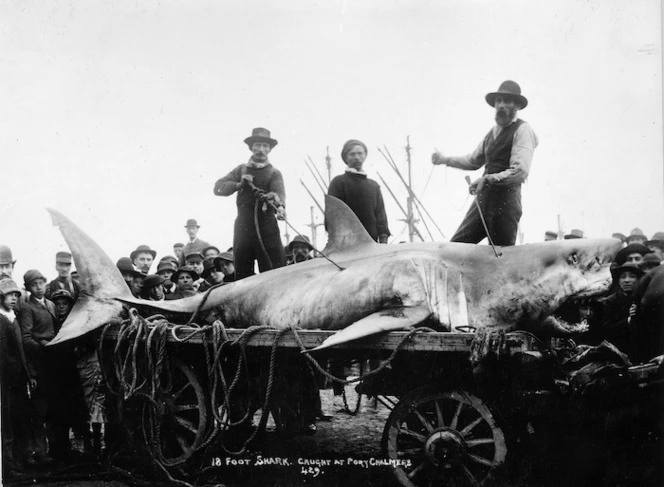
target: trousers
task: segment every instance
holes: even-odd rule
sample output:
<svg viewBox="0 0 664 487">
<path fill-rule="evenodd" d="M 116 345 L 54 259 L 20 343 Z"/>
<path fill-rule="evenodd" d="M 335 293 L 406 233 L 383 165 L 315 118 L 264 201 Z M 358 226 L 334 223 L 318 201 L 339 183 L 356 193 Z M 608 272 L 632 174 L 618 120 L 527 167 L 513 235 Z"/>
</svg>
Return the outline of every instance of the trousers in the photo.
<svg viewBox="0 0 664 487">
<path fill-rule="evenodd" d="M 521 196 L 521 185 L 503 187 L 497 186 L 484 187 L 476 198 L 487 225 L 491 239 L 496 246 L 510 246 L 515 244 L 519 221 L 522 215 Z M 479 243 L 487 236 L 476 204 L 472 203 L 462 222 L 451 239 L 452 242 Z"/>
<path fill-rule="evenodd" d="M 258 261 L 259 271 L 263 272 L 286 265 L 285 249 L 281 240 L 280 233 L 276 218 L 272 211 L 264 212 L 259 208 L 257 217 L 260 231 L 260 237 L 256 232 L 253 209 L 243 208 L 238 211 L 234 227 L 233 251 L 236 279 L 241 279 L 254 274 L 254 261 Z M 265 248 L 264 252 L 261 244 L 261 240 Z"/>
</svg>

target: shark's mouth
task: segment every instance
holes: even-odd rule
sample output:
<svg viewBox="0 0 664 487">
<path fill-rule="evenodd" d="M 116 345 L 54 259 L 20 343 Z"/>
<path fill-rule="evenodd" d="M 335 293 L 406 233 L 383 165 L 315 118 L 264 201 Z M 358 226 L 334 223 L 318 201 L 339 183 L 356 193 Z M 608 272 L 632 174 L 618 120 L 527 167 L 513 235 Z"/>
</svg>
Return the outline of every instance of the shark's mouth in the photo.
<svg viewBox="0 0 664 487">
<path fill-rule="evenodd" d="M 582 289 L 573 294 L 569 299 L 576 299 L 596 297 L 605 295 L 610 288 L 612 283 L 612 279 L 607 268 L 607 275 L 598 275 L 592 279 L 588 279 Z"/>
</svg>

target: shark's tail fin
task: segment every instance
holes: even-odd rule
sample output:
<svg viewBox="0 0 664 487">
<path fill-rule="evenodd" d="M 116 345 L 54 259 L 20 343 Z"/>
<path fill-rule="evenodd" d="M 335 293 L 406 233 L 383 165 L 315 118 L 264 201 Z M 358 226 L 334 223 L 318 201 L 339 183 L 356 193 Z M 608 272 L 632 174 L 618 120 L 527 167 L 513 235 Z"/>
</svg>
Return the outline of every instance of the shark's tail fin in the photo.
<svg viewBox="0 0 664 487">
<path fill-rule="evenodd" d="M 56 210 L 48 209 L 54 226 L 58 226 L 70 249 L 80 278 L 80 294 L 78 299 L 58 334 L 50 343 L 55 344 L 80 336 L 107 323 L 112 319 L 119 316 L 122 309 L 122 304 L 117 298 L 131 298 L 131 294 L 122 276 L 116 266 L 98 244 L 76 225 L 65 216 Z"/>
</svg>

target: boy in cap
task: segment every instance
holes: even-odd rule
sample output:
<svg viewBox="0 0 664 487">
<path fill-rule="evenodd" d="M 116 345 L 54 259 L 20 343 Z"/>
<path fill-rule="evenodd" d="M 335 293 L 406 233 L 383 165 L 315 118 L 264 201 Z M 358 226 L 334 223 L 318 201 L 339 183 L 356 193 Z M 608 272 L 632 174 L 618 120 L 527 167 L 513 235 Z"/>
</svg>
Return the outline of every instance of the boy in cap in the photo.
<svg viewBox="0 0 664 487">
<path fill-rule="evenodd" d="M 157 274 L 152 274 L 154 275 L 149 275 L 145 278 L 141 296 L 145 299 L 153 301 L 161 301 L 165 299 L 164 286 L 165 278 Z"/>
<path fill-rule="evenodd" d="M 78 285 L 71 279 L 71 275 L 72 257 L 70 252 L 56 252 L 56 261 L 55 268 L 58 274 L 57 278 L 48 283 L 46 293 L 46 297 L 50 299 L 55 291 L 62 289 L 67 290 L 75 301 L 79 293 Z"/>
<path fill-rule="evenodd" d="M 366 145 L 359 140 L 351 139 L 344 143 L 341 153 L 342 159 L 347 166 L 344 173 L 333 178 L 328 189 L 328 195 L 335 197 L 346 203 L 358 218 L 371 237 L 379 243 L 386 243 L 390 235 L 384 203 L 380 187 L 377 182 L 369 178 L 363 168 L 368 152 Z"/>
<path fill-rule="evenodd" d="M 195 270 L 190 266 L 180 266 L 173 275 L 172 278 L 177 287 L 176 291 L 166 296 L 165 300 L 174 300 L 196 295 L 197 293 L 194 289 L 193 285 L 194 281 L 198 280 L 199 276 Z"/>
<path fill-rule="evenodd" d="M 234 258 L 232 251 L 222 252 L 216 259 L 212 260 L 216 268 L 221 271 L 224 275 L 223 282 L 227 283 L 234 282 L 236 279 L 235 273 Z"/>
<path fill-rule="evenodd" d="M 184 246 L 180 258 L 180 265 L 185 265 L 187 255 L 194 253 L 199 253 L 203 254 L 204 249 L 205 249 L 211 245 L 202 239 L 198 238 L 198 234 L 200 227 L 196 219 L 188 219 L 185 225 L 185 228 L 189 238 L 189 241 Z"/>
<path fill-rule="evenodd" d="M 54 305 L 55 311 L 55 316 L 57 320 L 55 332 L 57 334 L 74 304 L 74 298 L 68 290 L 64 289 L 58 289 L 52 294 L 50 298 Z"/>
<path fill-rule="evenodd" d="M 21 470 L 21 465 L 27 453 L 26 439 L 21 437 L 21 418 L 26 401 L 24 397 L 28 389 L 33 390 L 37 382 L 30 378 L 22 343 L 21 331 L 17 321 L 14 309 L 21 295 L 19 288 L 11 278 L 3 277 L 0 281 L 0 396 L 1 407 L 2 449 L 3 478 L 11 477 Z"/>
<path fill-rule="evenodd" d="M 214 194 L 220 196 L 229 196 L 237 192 L 236 206 L 238 211 L 234 227 L 234 238 L 233 243 L 237 280 L 254 274 L 254 266 L 257 259 L 260 272 L 285 266 L 286 258 L 276 218 L 285 219 L 285 189 L 282 173 L 269 162 L 268 155 L 278 142 L 270 136 L 270 132 L 264 128 L 254 128 L 251 136 L 244 140 L 252 154 L 247 163 L 238 166 L 214 184 Z M 263 202 L 264 197 L 270 205 Z"/>
<path fill-rule="evenodd" d="M 218 256 L 221 252 L 216 246 L 211 245 L 202 250 L 202 254 L 204 259 L 212 258 L 212 259 Z"/>
<path fill-rule="evenodd" d="M 184 244 L 178 242 L 173 245 L 173 249 L 174 253 L 178 260 L 178 264 L 179 262 L 179 260 L 183 252 Z"/>
<path fill-rule="evenodd" d="M 173 292 L 177 289 L 175 284 L 171 280 L 173 274 L 177 269 L 177 265 L 171 260 L 166 260 L 169 256 L 166 258 L 162 258 L 157 268 L 157 274 L 164 278 L 163 286 L 165 295 L 169 294 Z"/>
<path fill-rule="evenodd" d="M 651 239 L 646 242 L 646 246 L 658 257 L 660 261 L 664 260 L 664 232 L 659 231 L 655 233 Z"/>
<path fill-rule="evenodd" d="M 45 298 L 46 278 L 37 270 L 33 269 L 27 271 L 24 276 L 24 285 L 30 294 L 29 298 L 21 307 L 18 318 L 30 376 L 36 379 L 37 386 L 29 403 L 29 411 L 26 416 L 26 428 L 31 439 L 32 461 L 28 458 L 28 463 L 50 463 L 53 459 L 46 454 L 46 433 L 45 424 L 50 404 L 58 400 L 58 377 L 53 374 L 53 366 L 55 359 L 52 349 L 46 349 L 46 345 L 54 338 L 56 325 L 55 310 L 53 303 Z M 49 431 L 53 439 L 56 428 L 49 419 Z M 57 440 L 51 443 L 51 451 L 56 447 Z M 62 439 L 61 433 L 56 435 L 58 439 Z"/>
<path fill-rule="evenodd" d="M 195 280 L 193 284 L 194 290 L 198 291 L 199 287 L 203 284 L 204 280 L 202 276 L 204 270 L 203 257 L 201 253 L 197 252 L 193 252 L 186 255 L 185 258 L 186 265 L 192 267 L 194 271 L 198 274 L 199 278 Z"/>
</svg>

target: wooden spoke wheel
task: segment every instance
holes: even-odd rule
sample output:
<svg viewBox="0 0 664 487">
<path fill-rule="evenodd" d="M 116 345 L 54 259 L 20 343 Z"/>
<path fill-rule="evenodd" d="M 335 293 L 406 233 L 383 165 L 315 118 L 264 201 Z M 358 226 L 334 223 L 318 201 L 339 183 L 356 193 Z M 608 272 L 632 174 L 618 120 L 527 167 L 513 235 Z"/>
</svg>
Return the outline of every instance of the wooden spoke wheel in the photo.
<svg viewBox="0 0 664 487">
<path fill-rule="evenodd" d="M 156 404 L 146 404 L 143 411 L 146 436 L 146 441 L 152 451 L 162 463 L 168 466 L 178 465 L 187 461 L 206 438 L 207 432 L 208 416 L 205 392 L 192 368 L 175 359 L 171 368 L 173 385 L 170 393 L 157 398 Z"/>
<path fill-rule="evenodd" d="M 463 486 L 482 485 L 505 460 L 507 449 L 504 434 L 487 406 L 478 397 L 463 391 L 442 391 L 418 390 L 404 397 L 393 410 L 388 418 L 383 435 L 383 450 L 387 458 L 400 461 L 394 471 L 400 483 L 404 486 L 454 485 Z"/>
</svg>

